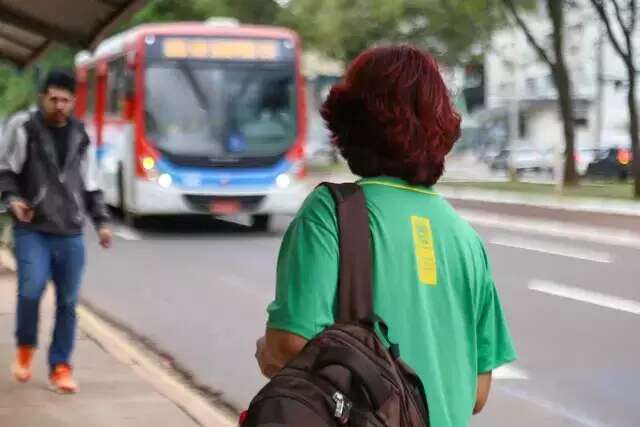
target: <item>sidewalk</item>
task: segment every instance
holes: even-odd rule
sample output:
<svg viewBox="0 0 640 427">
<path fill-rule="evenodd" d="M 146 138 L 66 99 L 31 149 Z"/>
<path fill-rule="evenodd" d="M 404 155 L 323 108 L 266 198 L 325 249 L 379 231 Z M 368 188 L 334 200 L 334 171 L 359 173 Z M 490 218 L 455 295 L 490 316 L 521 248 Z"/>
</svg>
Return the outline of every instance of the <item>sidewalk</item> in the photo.
<svg viewBox="0 0 640 427">
<path fill-rule="evenodd" d="M 561 197 L 550 195 L 470 188 L 460 188 L 447 185 L 447 180 L 455 181 L 450 174 L 446 174 L 443 178 L 435 187 L 440 194 L 452 201 L 462 201 L 476 204 L 484 204 L 485 208 L 491 208 L 491 205 L 498 206 L 508 206 L 531 207 L 567 213 L 577 213 L 622 216 L 630 218 L 640 218 L 640 202 L 599 198 L 587 198 Z M 311 189 L 320 182 L 324 180 L 336 182 L 352 181 L 359 179 L 346 168 L 337 168 L 326 174 L 311 174 L 309 188 Z M 527 216 L 526 212 L 520 215 Z"/>
<path fill-rule="evenodd" d="M 0 426 L 9 427 L 197 427 L 197 423 L 167 398 L 156 391 L 128 366 L 117 361 L 100 346 L 86 335 L 83 331 L 79 331 L 74 360 L 75 372 L 80 388 L 79 394 L 66 396 L 56 394 L 48 389 L 46 354 L 52 322 L 53 292 L 49 289 L 41 307 L 41 345 L 35 360 L 34 378 L 28 384 L 18 384 L 11 378 L 9 367 L 14 358 L 15 347 L 13 335 L 15 303 L 15 276 L 9 272 L 2 272 L 0 276 Z"/>
<path fill-rule="evenodd" d="M 495 203 L 500 204 L 527 206 L 545 208 L 565 211 L 584 212 L 612 215 L 640 216 L 640 202 L 629 200 L 620 200 L 600 198 L 582 198 L 517 192 L 513 191 L 480 189 L 476 188 L 460 188 L 452 186 L 447 186 L 447 181 L 437 184 L 438 191 L 444 196 L 450 199 Z"/>
</svg>

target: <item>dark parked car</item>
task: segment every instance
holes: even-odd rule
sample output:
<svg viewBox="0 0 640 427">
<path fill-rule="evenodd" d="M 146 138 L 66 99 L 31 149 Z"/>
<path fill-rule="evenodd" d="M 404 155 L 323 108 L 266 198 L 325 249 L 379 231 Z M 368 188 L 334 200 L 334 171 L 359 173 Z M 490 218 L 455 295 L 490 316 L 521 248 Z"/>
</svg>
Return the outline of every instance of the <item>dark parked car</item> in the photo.
<svg viewBox="0 0 640 427">
<path fill-rule="evenodd" d="M 629 148 L 613 147 L 606 149 L 600 150 L 593 161 L 589 165 L 587 169 L 586 176 L 590 177 L 609 178 L 615 178 L 623 181 L 628 179 L 631 173 L 632 153 Z"/>
</svg>

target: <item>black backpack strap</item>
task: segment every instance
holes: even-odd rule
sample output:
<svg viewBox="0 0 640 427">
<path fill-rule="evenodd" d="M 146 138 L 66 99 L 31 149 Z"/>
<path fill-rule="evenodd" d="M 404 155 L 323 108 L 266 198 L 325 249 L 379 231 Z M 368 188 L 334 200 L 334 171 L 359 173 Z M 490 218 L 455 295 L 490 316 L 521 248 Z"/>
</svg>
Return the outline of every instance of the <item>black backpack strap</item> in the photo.
<svg viewBox="0 0 640 427">
<path fill-rule="evenodd" d="M 354 183 L 335 184 L 331 183 L 324 183 L 320 184 L 328 187 L 336 203 L 339 228 L 340 262 L 339 267 L 339 312 L 338 321 L 344 322 L 373 318 L 373 287 L 372 272 L 373 268 L 371 250 L 368 210 L 364 194 L 360 186 Z"/>
</svg>

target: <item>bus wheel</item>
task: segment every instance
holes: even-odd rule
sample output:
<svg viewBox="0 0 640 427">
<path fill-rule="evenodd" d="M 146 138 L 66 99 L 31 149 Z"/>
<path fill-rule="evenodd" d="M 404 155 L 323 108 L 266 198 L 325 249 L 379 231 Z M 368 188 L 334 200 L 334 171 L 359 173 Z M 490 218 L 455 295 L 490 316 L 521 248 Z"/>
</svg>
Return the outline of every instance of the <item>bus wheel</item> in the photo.
<svg viewBox="0 0 640 427">
<path fill-rule="evenodd" d="M 123 220 L 124 224 L 133 228 L 137 228 L 141 226 L 141 217 L 138 216 L 129 211 L 126 205 L 126 201 L 124 179 L 124 175 L 122 167 L 120 167 L 118 173 L 118 185 L 119 205 Z"/>
<path fill-rule="evenodd" d="M 258 215 L 252 215 L 251 220 L 251 227 L 253 230 L 267 232 L 265 231 L 269 231 L 269 227 L 271 220 L 271 216 L 266 214 L 260 214 Z"/>
</svg>

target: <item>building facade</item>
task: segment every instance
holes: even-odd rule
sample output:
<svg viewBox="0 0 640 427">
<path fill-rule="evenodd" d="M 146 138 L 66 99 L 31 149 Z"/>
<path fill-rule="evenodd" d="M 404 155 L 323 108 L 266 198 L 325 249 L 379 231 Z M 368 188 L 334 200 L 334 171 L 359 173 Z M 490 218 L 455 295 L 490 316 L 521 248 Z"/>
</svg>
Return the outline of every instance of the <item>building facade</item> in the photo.
<svg viewBox="0 0 640 427">
<path fill-rule="evenodd" d="M 577 148 L 593 148 L 628 143 L 628 123 L 626 69 L 623 62 L 615 51 L 597 15 L 588 0 L 580 0 L 567 7 L 565 18 L 565 53 L 572 83 L 575 117 L 576 142 Z M 557 100 L 557 94 L 549 66 L 541 60 L 519 27 L 515 26 L 497 32 L 493 37 L 491 48 L 485 58 L 486 86 L 486 118 L 494 119 L 508 141 L 541 148 L 556 148 L 564 143 L 561 117 Z M 524 18 L 538 41 L 552 56 L 552 29 L 546 12 L 542 5 L 537 12 L 528 14 Z"/>
</svg>

